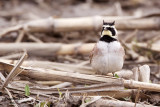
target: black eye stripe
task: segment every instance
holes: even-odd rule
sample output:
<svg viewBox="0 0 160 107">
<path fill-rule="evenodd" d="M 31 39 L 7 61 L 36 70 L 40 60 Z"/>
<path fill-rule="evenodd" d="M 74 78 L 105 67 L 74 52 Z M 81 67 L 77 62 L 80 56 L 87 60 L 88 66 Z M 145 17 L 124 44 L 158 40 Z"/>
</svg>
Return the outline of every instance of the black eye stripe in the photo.
<svg viewBox="0 0 160 107">
<path fill-rule="evenodd" d="M 111 31 L 113 36 L 115 36 L 116 32 L 114 28 L 108 27 L 107 29 Z"/>
<path fill-rule="evenodd" d="M 102 29 L 101 33 L 102 35 L 102 31 L 106 28 L 111 31 L 113 37 L 114 35 L 115 37 L 116 33 L 115 28 L 109 27 L 102 27 Z"/>
</svg>

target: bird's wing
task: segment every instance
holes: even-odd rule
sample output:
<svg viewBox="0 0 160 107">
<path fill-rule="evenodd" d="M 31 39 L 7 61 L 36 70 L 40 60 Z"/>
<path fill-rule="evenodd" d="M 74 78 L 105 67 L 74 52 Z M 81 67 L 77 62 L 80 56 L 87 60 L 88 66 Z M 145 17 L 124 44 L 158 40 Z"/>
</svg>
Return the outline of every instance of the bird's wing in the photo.
<svg viewBox="0 0 160 107">
<path fill-rule="evenodd" d="M 90 59 L 90 65 L 92 63 L 92 59 L 95 52 L 96 54 L 97 48 L 96 43 L 93 49 L 90 53 L 90 57 L 89 55 Z"/>
<path fill-rule="evenodd" d="M 124 60 L 125 58 L 125 51 L 123 47 L 121 45 L 120 52 L 123 57 Z"/>
</svg>

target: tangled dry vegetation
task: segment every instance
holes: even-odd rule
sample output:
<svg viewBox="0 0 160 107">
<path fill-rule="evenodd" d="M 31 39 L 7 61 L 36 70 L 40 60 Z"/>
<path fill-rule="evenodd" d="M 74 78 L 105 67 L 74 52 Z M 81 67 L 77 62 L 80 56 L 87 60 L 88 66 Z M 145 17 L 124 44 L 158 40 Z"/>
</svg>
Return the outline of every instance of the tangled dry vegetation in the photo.
<svg viewBox="0 0 160 107">
<path fill-rule="evenodd" d="M 31 107 L 29 106 L 40 107 L 99 107 L 103 106 L 120 107 L 144 107 L 160 106 L 160 53 L 160 3 L 158 0 L 130 0 L 123 1 L 117 0 L 109 0 L 105 1 L 101 0 L 81 0 L 77 1 L 71 0 L 59 0 L 55 1 L 49 0 L 9 0 L 11 1 L 0 0 L 0 7 L 2 11 L 0 11 L 0 72 L 0 85 L 1 89 L 0 94 L 0 106 Z M 115 20 L 117 29 L 118 29 L 120 41 L 125 49 L 126 53 L 124 66 L 122 70 L 117 72 L 114 78 L 111 73 L 106 76 L 102 75 L 96 75 L 90 66 L 89 61 L 89 54 L 99 37 L 102 21 L 103 19 L 107 21 L 111 21 Z"/>
</svg>

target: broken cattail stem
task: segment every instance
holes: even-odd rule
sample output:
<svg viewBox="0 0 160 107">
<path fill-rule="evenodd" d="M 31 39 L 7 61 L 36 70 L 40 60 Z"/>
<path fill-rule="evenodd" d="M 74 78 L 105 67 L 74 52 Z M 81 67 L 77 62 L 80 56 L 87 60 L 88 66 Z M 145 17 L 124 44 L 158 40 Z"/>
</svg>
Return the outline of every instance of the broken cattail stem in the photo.
<svg viewBox="0 0 160 107">
<path fill-rule="evenodd" d="M 46 56 L 52 56 L 57 54 L 59 55 L 76 54 L 88 54 L 93 49 L 94 45 L 94 43 L 90 43 L 84 44 L 80 43 L 74 44 L 69 44 L 53 43 L 44 43 L 46 44 L 40 43 L 15 43 L 17 44 L 13 43 L 0 43 L 0 55 L 4 55 L 14 52 L 20 51 L 24 49 L 26 49 L 29 55 Z"/>
<path fill-rule="evenodd" d="M 93 48 L 95 44 L 96 43 L 83 43 L 85 44 L 81 43 L 68 44 L 56 43 L 26 43 L 0 43 L 0 55 L 4 55 L 14 52 L 21 51 L 22 49 L 26 49 L 29 55 L 44 56 L 52 56 L 57 54 L 58 55 L 63 55 L 80 54 L 89 54 Z M 158 52 L 159 52 L 160 48 L 158 47 L 160 46 L 154 45 L 153 44 L 151 50 Z M 143 43 L 136 43 L 136 47 L 137 46 L 143 45 L 141 44 Z M 127 44 L 126 45 L 130 46 L 133 44 Z M 147 46 L 147 44 L 142 44 L 144 45 Z"/>
<path fill-rule="evenodd" d="M 114 78 L 108 77 L 101 75 L 91 75 L 83 74 L 73 73 L 61 71 L 52 70 L 48 69 L 34 68 L 29 67 L 28 69 L 27 66 L 24 70 L 24 68 L 19 67 L 18 71 L 21 71 L 23 69 L 23 72 L 21 74 L 33 79 L 38 80 L 44 80 L 53 81 L 53 80 L 57 81 L 62 81 L 74 83 L 88 84 L 103 83 L 113 83 L 117 82 L 120 83 L 121 81 L 123 85 L 124 83 L 124 87 L 129 88 L 133 88 L 137 89 L 140 88 L 145 90 L 152 91 L 160 92 L 160 86 L 159 84 L 155 84 L 151 83 L 141 82 L 129 80 L 123 80 L 120 78 Z M 10 72 L 13 67 L 14 67 L 13 65 L 0 62 L 0 64 L 3 68 L 5 71 Z"/>
<path fill-rule="evenodd" d="M 149 84 L 150 80 L 150 67 L 147 65 L 142 65 L 144 66 L 140 66 L 139 69 L 139 78 L 141 82 L 148 82 Z"/>
<path fill-rule="evenodd" d="M 25 32 L 61 32 L 80 31 L 88 31 L 93 30 L 93 31 L 97 30 L 101 27 L 102 23 L 102 20 L 108 21 L 112 21 L 115 20 L 117 24 L 116 23 L 116 28 L 119 29 L 125 30 L 138 29 L 158 29 L 160 28 L 159 24 L 160 25 L 159 17 L 143 18 L 145 17 L 130 16 L 116 17 L 112 16 L 108 17 L 100 16 L 93 16 L 95 17 L 90 17 L 72 18 L 55 18 L 51 17 L 44 19 L 37 20 L 31 21 L 22 25 L 20 25 L 5 29 L 2 32 L 1 30 L 0 37 L 1 37 L 11 32 L 21 30 L 19 29 L 24 29 Z"/>
<path fill-rule="evenodd" d="M 155 84 L 151 83 L 141 82 L 129 80 L 124 80 L 124 86 L 127 88 L 138 88 L 146 90 L 153 91 L 160 92 L 160 85 L 159 84 Z"/>
</svg>

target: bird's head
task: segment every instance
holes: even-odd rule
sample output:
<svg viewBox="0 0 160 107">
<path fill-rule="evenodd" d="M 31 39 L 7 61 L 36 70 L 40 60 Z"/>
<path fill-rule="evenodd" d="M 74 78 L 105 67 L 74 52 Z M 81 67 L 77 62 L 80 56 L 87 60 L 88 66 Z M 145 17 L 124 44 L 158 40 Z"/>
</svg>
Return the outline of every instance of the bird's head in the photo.
<svg viewBox="0 0 160 107">
<path fill-rule="evenodd" d="M 117 31 L 115 27 L 115 21 L 111 22 L 104 22 L 104 21 L 103 19 L 103 24 L 101 33 L 101 37 L 106 36 L 111 36 L 109 37 L 117 39 Z"/>
</svg>

